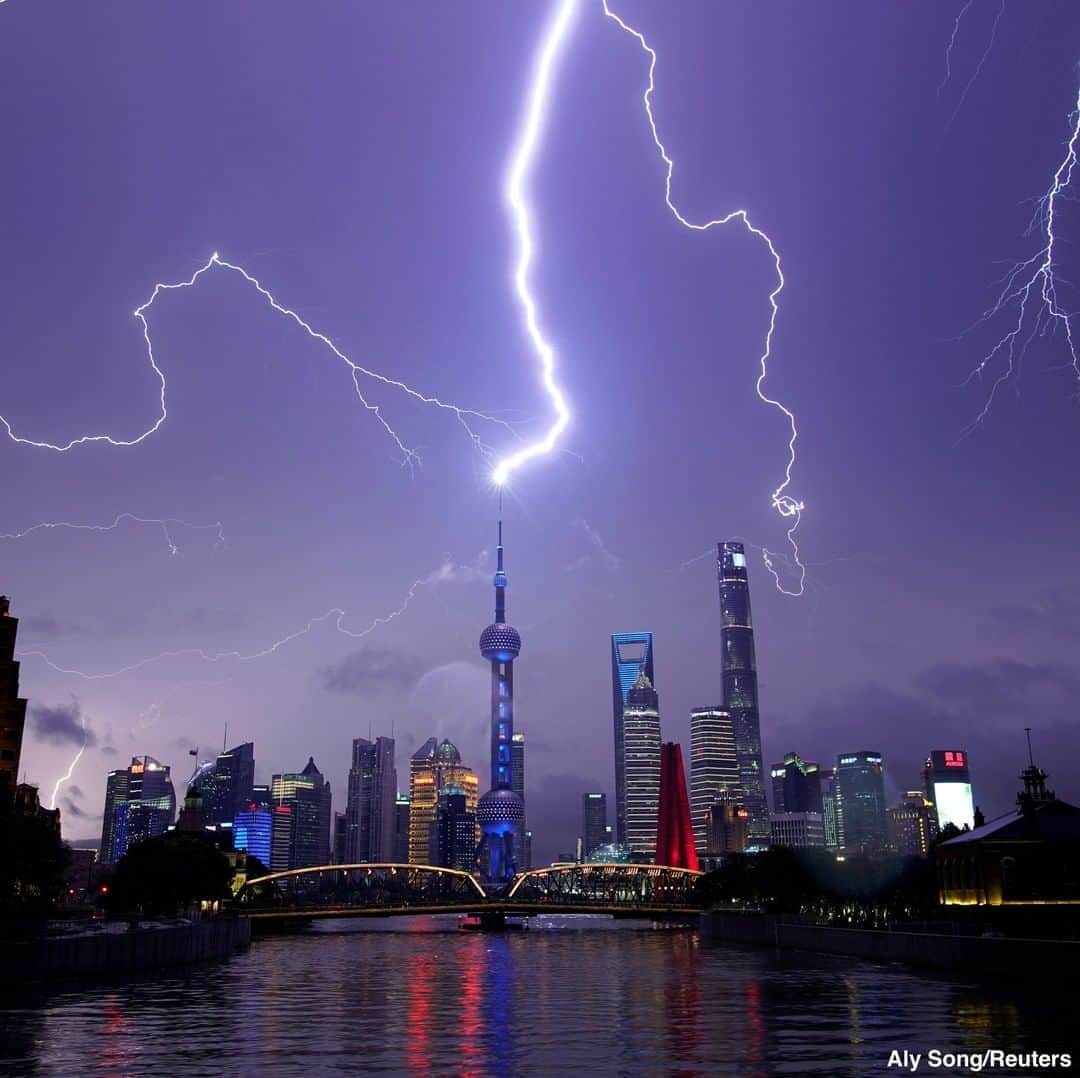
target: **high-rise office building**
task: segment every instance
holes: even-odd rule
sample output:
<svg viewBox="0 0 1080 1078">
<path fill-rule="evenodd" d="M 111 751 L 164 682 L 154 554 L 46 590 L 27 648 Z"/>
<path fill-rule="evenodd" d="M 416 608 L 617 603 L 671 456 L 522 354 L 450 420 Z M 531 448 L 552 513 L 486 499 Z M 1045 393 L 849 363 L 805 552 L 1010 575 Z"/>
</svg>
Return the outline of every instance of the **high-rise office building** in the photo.
<svg viewBox="0 0 1080 1078">
<path fill-rule="evenodd" d="M 774 763 L 771 768 L 774 813 L 814 813 L 824 816 L 820 769 L 818 764 L 803 760 L 797 753 L 787 753 L 782 762 Z"/>
<path fill-rule="evenodd" d="M 233 840 L 235 849 L 246 851 L 249 856 L 256 858 L 269 869 L 271 865 L 271 854 L 273 815 L 271 811 L 251 805 L 247 810 L 237 814 L 233 822 Z"/>
<path fill-rule="evenodd" d="M 294 802 L 286 801 L 272 805 L 270 810 L 271 822 L 271 843 L 269 868 L 274 872 L 286 871 L 297 866 L 293 864 L 294 810 L 296 806 Z"/>
<path fill-rule="evenodd" d="M 708 852 L 709 809 L 722 796 L 741 794 L 732 720 L 729 712 L 718 707 L 694 708 L 690 714 L 690 803 L 696 848 L 699 854 Z"/>
<path fill-rule="evenodd" d="M 934 806 L 928 802 L 921 791 L 907 791 L 898 805 L 887 808 L 887 834 L 889 847 L 899 853 L 914 856 L 926 856 L 938 832 Z"/>
<path fill-rule="evenodd" d="M 614 634 L 611 638 L 612 662 L 616 818 L 615 825 L 616 841 L 621 844 L 626 843 L 626 799 L 624 729 L 624 712 L 629 692 L 640 672 L 644 671 L 650 683 L 655 685 L 653 657 L 653 634 L 648 632 Z"/>
<path fill-rule="evenodd" d="M 210 767 L 201 770 L 198 776 L 198 786 L 203 799 L 203 811 L 207 824 L 220 825 L 231 825 L 237 815 L 245 811 L 250 804 L 255 770 L 253 742 L 246 742 L 224 752 L 218 756 Z"/>
<path fill-rule="evenodd" d="M 712 804 L 708 811 L 707 853 L 711 858 L 744 851 L 749 843 L 748 830 L 748 813 L 744 806 L 731 794 L 726 794 Z"/>
<path fill-rule="evenodd" d="M 657 834 L 655 864 L 698 871 L 698 863 L 688 795 L 680 745 L 674 741 L 662 744 Z"/>
<path fill-rule="evenodd" d="M 830 849 L 838 849 L 840 845 L 839 832 L 837 819 L 836 776 L 835 769 L 819 769 L 820 786 L 822 797 L 822 811 L 825 835 L 825 846 Z"/>
<path fill-rule="evenodd" d="M 344 849 L 345 863 L 386 863 L 391 861 L 394 844 L 397 779 L 395 764 L 395 743 L 392 738 L 378 737 L 374 742 L 363 738 L 353 739 L 352 758 L 348 779 L 345 844 Z"/>
<path fill-rule="evenodd" d="M 430 844 L 428 864 L 473 872 L 476 860 L 476 814 L 467 810 L 465 794 L 459 793 L 443 793 L 439 797 L 434 820 L 430 827 Z"/>
<path fill-rule="evenodd" d="M 408 794 L 398 794 L 395 803 L 395 829 L 392 862 L 396 864 L 409 864 L 409 833 L 410 799 Z"/>
<path fill-rule="evenodd" d="M 838 840 L 843 849 L 865 852 L 878 852 L 884 849 L 887 840 L 882 755 L 876 752 L 862 751 L 839 755 L 835 773 Z"/>
<path fill-rule="evenodd" d="M 346 855 L 347 819 L 345 812 L 335 812 L 332 835 L 332 861 L 336 864 L 347 864 Z"/>
<path fill-rule="evenodd" d="M 962 829 L 974 827 L 974 804 L 970 779 L 968 755 L 965 750 L 933 750 L 927 758 L 923 774 L 925 798 L 935 807 L 937 825 L 939 830 L 950 824 Z"/>
<path fill-rule="evenodd" d="M 271 794 L 275 808 L 284 806 L 290 810 L 291 829 L 287 867 L 291 869 L 324 865 L 330 863 L 330 831 L 332 815 L 332 803 L 331 786 L 314 763 L 311 756 L 301 773 L 273 774 L 271 785 Z"/>
<path fill-rule="evenodd" d="M 606 795 L 602 792 L 587 792 L 582 795 L 582 857 L 586 862 L 593 852 L 610 841 L 608 837 Z"/>
<path fill-rule="evenodd" d="M 447 793 L 464 793 L 468 812 L 475 813 L 477 808 L 479 783 L 477 774 L 463 764 L 458 749 L 448 740 L 439 741 L 431 737 L 410 759 L 410 784 L 408 838 L 408 862 L 412 864 L 427 864 L 430 850 L 430 828 L 435 819 L 439 795 Z"/>
<path fill-rule="evenodd" d="M 512 750 L 514 727 L 513 665 L 521 649 L 521 635 L 506 619 L 506 593 L 508 582 L 503 563 L 502 520 L 498 527 L 497 565 L 493 581 L 495 593 L 494 621 L 483 630 L 479 640 L 480 653 L 491 668 L 490 731 L 491 786 L 477 804 L 477 818 L 482 837 L 477 852 L 477 866 L 485 883 L 498 885 L 508 882 L 516 873 L 521 860 L 525 813 L 523 801 L 512 788 Z"/>
<path fill-rule="evenodd" d="M 805 811 L 777 812 L 770 815 L 770 844 L 774 846 L 784 846 L 794 848 L 825 847 L 825 834 L 823 817 L 821 813 Z"/>
<path fill-rule="evenodd" d="M 721 632 L 723 704 L 732 717 L 743 802 L 748 814 L 750 844 L 763 843 L 769 841 L 770 831 L 763 770 L 755 648 L 749 589 L 747 563 L 743 544 L 736 542 L 718 543 L 718 578 L 722 625 Z"/>
<path fill-rule="evenodd" d="M 655 857 L 658 819 L 661 761 L 661 735 L 658 696 L 643 668 L 628 693 L 622 721 L 625 844 L 631 848 L 633 859 L 648 862 Z"/>
<path fill-rule="evenodd" d="M 27 700 L 19 697 L 19 662 L 14 659 L 18 622 L 10 613 L 10 602 L 7 596 L 0 596 L 0 808 L 13 803 L 17 784 L 26 714 Z"/>
<path fill-rule="evenodd" d="M 128 768 L 108 773 L 103 821 L 100 859 L 103 864 L 113 864 L 120 860 L 129 848 L 141 841 L 164 833 L 173 824 L 176 808 L 176 798 L 169 767 L 148 756 L 133 757 Z"/>
</svg>

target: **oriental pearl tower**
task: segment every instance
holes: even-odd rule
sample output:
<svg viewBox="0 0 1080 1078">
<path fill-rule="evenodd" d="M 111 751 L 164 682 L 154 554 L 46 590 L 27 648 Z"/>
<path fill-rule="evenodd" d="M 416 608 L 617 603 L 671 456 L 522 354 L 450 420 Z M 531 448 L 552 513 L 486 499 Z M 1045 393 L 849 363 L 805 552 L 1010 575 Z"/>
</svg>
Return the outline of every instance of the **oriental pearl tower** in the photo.
<svg viewBox="0 0 1080 1078">
<path fill-rule="evenodd" d="M 505 599 L 507 580 L 503 562 L 502 523 L 500 518 L 498 530 L 497 565 L 493 581 L 495 592 L 495 619 L 481 634 L 479 644 L 481 655 L 491 666 L 491 789 L 480 798 L 477 807 L 477 821 L 481 829 L 481 839 L 477 854 L 477 864 L 484 884 L 497 889 L 511 880 L 516 873 L 524 811 L 523 801 L 511 788 L 511 748 L 513 733 L 513 663 L 521 648 L 521 639 L 517 630 L 506 621 Z"/>
</svg>

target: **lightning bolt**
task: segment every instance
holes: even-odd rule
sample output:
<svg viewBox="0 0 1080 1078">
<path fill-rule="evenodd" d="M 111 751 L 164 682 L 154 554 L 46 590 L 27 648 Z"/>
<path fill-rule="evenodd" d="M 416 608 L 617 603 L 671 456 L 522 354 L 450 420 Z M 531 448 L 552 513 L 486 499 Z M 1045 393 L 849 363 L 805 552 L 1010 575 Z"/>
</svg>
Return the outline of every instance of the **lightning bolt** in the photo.
<svg viewBox="0 0 1080 1078">
<path fill-rule="evenodd" d="M 213 530 L 216 535 L 214 545 L 215 549 L 226 544 L 222 522 L 217 522 L 210 524 L 195 524 L 175 518 L 143 518 L 127 512 L 118 515 L 111 524 L 87 524 L 62 521 L 38 523 L 29 528 L 17 533 L 0 533 L 0 540 L 18 540 L 42 530 L 61 529 L 100 532 L 109 532 L 117 529 L 125 521 L 141 524 L 156 525 L 160 527 L 169 549 L 170 554 L 176 555 L 179 550 L 170 531 L 170 526 L 179 526 L 192 530 Z"/>
<path fill-rule="evenodd" d="M 1025 235 L 1040 232 L 1046 241 L 1032 257 L 1015 265 L 1004 278 L 1002 287 L 993 305 L 984 312 L 971 328 L 990 321 L 1000 314 L 1012 311 L 1011 326 L 983 357 L 964 383 L 981 374 L 1000 356 L 1005 356 L 1006 368 L 995 378 L 983 408 L 964 433 L 969 434 L 986 418 L 999 387 L 1011 378 L 1032 340 L 1038 335 L 1057 328 L 1063 330 L 1073 372 L 1080 384 L 1080 359 L 1073 333 L 1072 314 L 1063 308 L 1058 301 L 1055 257 L 1058 238 L 1054 231 L 1059 199 L 1065 198 L 1077 161 L 1077 144 L 1080 137 L 1080 92 L 1078 92 L 1075 109 L 1071 116 L 1072 128 L 1064 156 L 1053 176 L 1049 190 L 1038 200 L 1032 222 Z M 1035 311 L 1029 320 L 1029 304 Z M 1030 329 L 1025 338 L 1024 331 L 1029 325 Z"/>
<path fill-rule="evenodd" d="M 959 100 L 945 128 L 951 126 L 963 105 L 969 92 L 979 76 L 995 42 L 998 26 L 1005 10 L 1005 0 L 1000 0 L 1000 6 L 992 25 L 990 37 L 985 49 L 973 73 L 964 87 Z M 958 15 L 951 40 L 946 53 L 947 65 L 949 56 L 958 29 L 960 20 L 967 9 L 966 6 Z"/>
<path fill-rule="evenodd" d="M 327 347 L 350 371 L 355 393 L 362 406 L 377 419 L 401 455 L 403 465 L 419 464 L 419 453 L 406 445 L 378 406 L 366 399 L 361 386 L 361 379 L 366 378 L 401 392 L 417 401 L 452 413 L 465 430 L 475 447 L 488 459 L 494 454 L 470 425 L 470 420 L 479 420 L 496 424 L 518 437 L 511 424 L 494 416 L 456 405 L 422 393 L 400 380 L 388 377 L 355 362 L 322 333 L 316 330 L 295 311 L 280 303 L 262 283 L 242 266 L 226 261 L 215 251 L 207 261 L 186 280 L 172 283 L 156 283 L 148 300 L 134 310 L 134 317 L 140 321 L 148 360 L 159 384 L 159 412 L 153 423 L 139 434 L 127 439 L 104 434 L 84 434 L 64 443 L 54 443 L 27 438 L 16 434 L 9 419 L 0 414 L 0 421 L 10 439 L 18 444 L 63 453 L 81 445 L 103 443 L 116 447 L 131 447 L 139 444 L 155 433 L 167 419 L 166 378 L 155 357 L 147 314 L 161 293 L 190 288 L 209 270 L 218 268 L 238 274 L 264 298 L 272 309 L 290 319 L 310 337 Z"/>
<path fill-rule="evenodd" d="M 673 201 L 671 193 L 674 163 L 659 135 L 652 105 L 657 54 L 641 32 L 630 26 L 612 11 L 607 0 L 602 0 L 604 14 L 635 39 L 649 58 L 648 84 L 643 96 L 643 103 L 654 143 L 666 167 L 665 186 L 665 203 L 680 225 L 693 231 L 704 232 L 738 219 L 748 232 L 764 244 L 774 264 L 777 284 L 769 295 L 770 316 L 762 353 L 759 358 L 760 371 L 755 386 L 756 393 L 763 402 L 779 410 L 789 424 L 788 458 L 783 481 L 771 494 L 771 504 L 781 517 L 792 522 L 786 532 L 794 563 L 798 568 L 798 585 L 794 591 L 784 587 L 773 563 L 774 554 L 763 548 L 764 564 L 773 577 L 777 588 L 785 595 L 798 596 L 803 594 L 805 583 L 805 569 L 800 560 L 796 534 L 805 505 L 785 492 L 791 483 L 796 456 L 795 447 L 798 433 L 794 414 L 779 401 L 767 395 L 763 390 L 779 308 L 778 298 L 785 285 L 780 256 L 770 237 L 752 223 L 746 211 L 738 209 L 703 223 L 692 222 L 681 213 Z"/>
<path fill-rule="evenodd" d="M 343 624 L 348 615 L 346 610 L 336 607 L 311 618 L 302 626 L 258 650 L 247 652 L 236 650 L 210 652 L 200 648 L 183 648 L 164 651 L 116 669 L 102 672 L 90 672 L 59 665 L 44 652 L 36 650 L 20 651 L 22 658 L 37 658 L 56 672 L 90 681 L 111 680 L 137 671 L 151 664 L 170 658 L 193 657 L 205 662 L 218 663 L 228 660 L 246 662 L 263 658 L 275 653 L 290 643 L 308 634 L 316 627 L 333 619 L 333 626 L 338 633 L 353 639 L 361 639 L 404 614 L 421 587 L 474 575 L 476 571 L 475 564 L 462 566 L 447 560 L 426 576 L 413 581 L 399 606 L 386 614 L 375 617 L 370 623 L 360 630 L 349 629 Z"/>
<path fill-rule="evenodd" d="M 940 94 L 951 78 L 951 55 L 958 35 L 961 22 L 964 16 L 972 5 L 973 0 L 966 0 L 956 17 L 953 29 L 945 54 L 945 75 L 938 89 L 938 94 Z"/>
<path fill-rule="evenodd" d="M 513 276 L 516 293 L 523 312 L 525 329 L 540 362 L 542 383 L 555 411 L 555 418 L 544 437 L 498 462 L 492 477 L 494 483 L 500 486 L 506 483 L 514 471 L 533 458 L 550 453 L 571 419 L 564 394 L 555 380 L 555 349 L 540 329 L 537 304 L 529 288 L 529 274 L 534 254 L 531 211 L 527 200 L 526 185 L 536 157 L 550 100 L 554 68 L 569 33 L 578 5 L 577 0 L 561 0 L 544 34 L 534 68 L 518 138 L 512 152 L 505 184 L 504 199 L 510 214 L 517 241 L 518 254 Z"/>
<path fill-rule="evenodd" d="M 57 780 L 52 791 L 51 807 L 56 809 L 60 787 L 71 779 L 74 771 L 84 753 L 87 743 L 87 726 L 85 713 L 80 710 L 80 717 L 83 734 L 82 744 L 70 764 L 66 773 Z"/>
</svg>

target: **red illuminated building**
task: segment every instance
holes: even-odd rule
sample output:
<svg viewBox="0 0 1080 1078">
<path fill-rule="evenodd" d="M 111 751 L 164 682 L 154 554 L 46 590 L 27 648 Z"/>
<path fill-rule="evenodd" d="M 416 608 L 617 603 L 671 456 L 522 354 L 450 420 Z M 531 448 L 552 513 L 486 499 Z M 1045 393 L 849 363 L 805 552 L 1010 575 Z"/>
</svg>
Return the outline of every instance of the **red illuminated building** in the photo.
<svg viewBox="0 0 1080 1078">
<path fill-rule="evenodd" d="M 655 864 L 698 870 L 698 864 L 680 744 L 673 742 L 662 744 L 656 855 Z"/>
</svg>

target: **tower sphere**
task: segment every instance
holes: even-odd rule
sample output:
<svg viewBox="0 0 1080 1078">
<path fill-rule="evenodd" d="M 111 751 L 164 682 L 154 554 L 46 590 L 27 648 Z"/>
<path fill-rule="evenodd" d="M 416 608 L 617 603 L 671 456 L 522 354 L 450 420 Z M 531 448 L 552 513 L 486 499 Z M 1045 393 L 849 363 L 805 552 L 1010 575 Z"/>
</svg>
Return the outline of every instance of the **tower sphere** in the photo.
<svg viewBox="0 0 1080 1078">
<path fill-rule="evenodd" d="M 506 623 L 496 622 L 484 629 L 480 637 L 479 646 L 483 659 L 490 661 L 508 662 L 517 657 L 521 649 L 521 638 L 516 628 Z"/>
<path fill-rule="evenodd" d="M 505 825 L 515 826 L 520 825 L 524 819 L 524 804 L 518 795 L 508 788 L 498 788 L 485 793 L 478 801 L 476 813 L 477 821 L 485 831 L 505 829 Z M 498 825 L 504 825 L 501 829 Z"/>
</svg>

